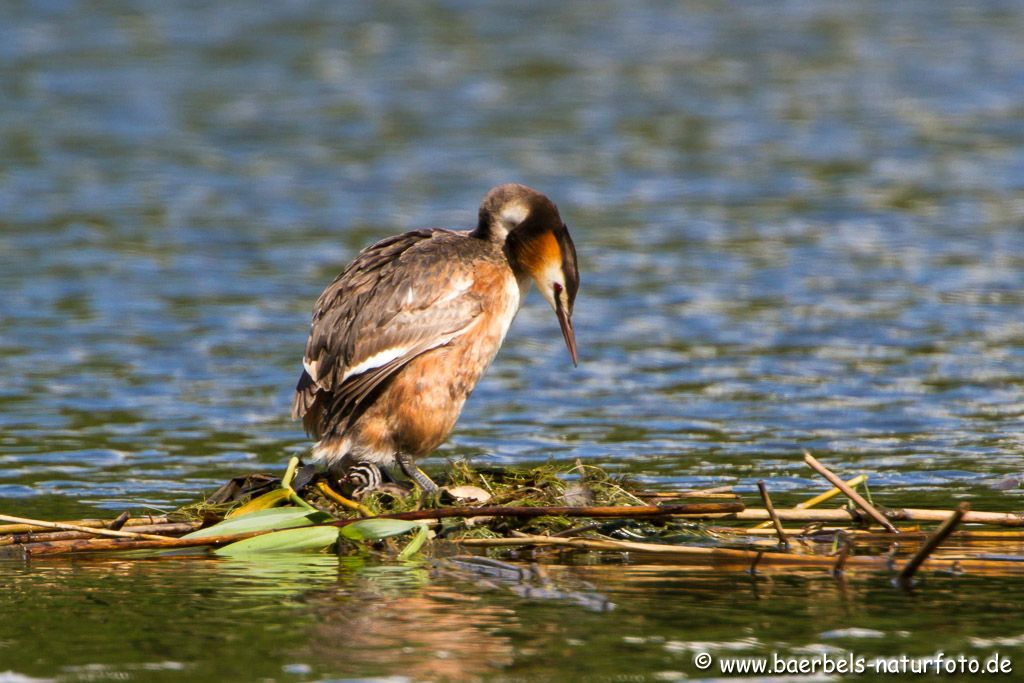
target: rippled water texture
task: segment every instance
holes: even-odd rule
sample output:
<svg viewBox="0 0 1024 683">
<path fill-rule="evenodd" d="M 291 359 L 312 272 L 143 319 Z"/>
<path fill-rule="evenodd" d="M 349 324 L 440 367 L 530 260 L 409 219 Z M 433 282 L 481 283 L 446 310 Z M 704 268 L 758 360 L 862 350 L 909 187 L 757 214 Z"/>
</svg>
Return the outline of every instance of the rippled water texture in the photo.
<svg viewBox="0 0 1024 683">
<path fill-rule="evenodd" d="M 512 179 L 540 188 L 558 203 L 577 241 L 583 278 L 576 312 L 581 364 L 572 370 L 551 311 L 534 293 L 450 440 L 426 466 L 438 471 L 451 456 L 504 466 L 581 458 L 669 488 L 734 484 L 742 492 L 764 477 L 781 499 L 821 487 L 797 456 L 806 447 L 842 473 L 867 473 L 881 502 L 944 505 L 965 498 L 977 509 L 1017 509 L 1021 490 L 993 486 L 1021 473 L 1024 425 L 1024 9 L 1012 2 L 555 3 L 71 2 L 0 2 L 0 510 L 54 518 L 190 502 L 237 473 L 277 470 L 309 444 L 287 414 L 314 298 L 360 248 L 383 235 L 424 226 L 468 227 L 487 188 Z M 427 632 L 465 598 L 474 617 L 455 625 L 488 645 L 448 653 L 467 675 L 537 676 L 540 659 L 565 663 L 600 642 L 605 671 L 643 675 L 688 670 L 664 643 L 751 638 L 795 648 L 821 641 L 815 593 L 828 594 L 830 628 L 863 627 L 883 632 L 886 652 L 899 632 L 928 648 L 927 618 L 995 600 L 996 584 L 941 585 L 919 604 L 875 584 L 842 594 L 833 584 L 794 579 L 763 598 L 755 581 L 626 571 L 619 596 L 618 570 L 588 578 L 616 602 L 645 604 L 607 615 L 489 592 L 477 595 L 430 576 L 402 580 L 403 609 L 378 623 Z M 207 601 L 198 584 L 232 597 L 248 572 L 217 563 L 170 562 L 12 570 L 26 602 L 52 590 L 45 614 L 22 606 L 0 637 L 0 669 L 65 679 L 238 676 L 239 669 L 209 659 L 208 641 L 245 660 L 222 618 L 235 600 Z M 443 650 L 426 635 L 393 660 L 365 654 L 402 647 L 402 638 L 357 624 L 345 596 L 379 611 L 378 567 L 347 572 L 333 560 L 275 611 L 239 597 L 238 614 L 252 617 L 244 636 L 271 653 L 256 667 L 264 677 L 453 675 L 411 665 Z M 67 661 L 48 660 L 25 639 L 27 624 L 54 626 L 73 614 Z M 125 657 L 118 628 L 89 629 L 122 602 L 136 657 Z M 963 617 L 947 632 L 943 647 L 963 650 L 980 632 L 980 618 Z M 354 658 L 340 659 L 341 642 L 370 631 Z M 278 633 L 303 633 L 304 646 L 284 652 Z M 621 615 L 637 636 L 663 639 L 622 642 Z"/>
</svg>

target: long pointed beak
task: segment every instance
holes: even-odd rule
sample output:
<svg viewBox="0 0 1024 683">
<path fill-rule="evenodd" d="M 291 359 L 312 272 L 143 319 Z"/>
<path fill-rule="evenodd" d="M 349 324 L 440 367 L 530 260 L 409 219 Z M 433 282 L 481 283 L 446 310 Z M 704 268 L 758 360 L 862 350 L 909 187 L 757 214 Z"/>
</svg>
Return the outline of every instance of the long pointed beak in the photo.
<svg viewBox="0 0 1024 683">
<path fill-rule="evenodd" d="M 571 356 L 574 367 L 578 367 L 577 350 L 573 326 L 570 318 L 559 301 L 556 307 L 556 314 L 568 349 Z"/>
</svg>

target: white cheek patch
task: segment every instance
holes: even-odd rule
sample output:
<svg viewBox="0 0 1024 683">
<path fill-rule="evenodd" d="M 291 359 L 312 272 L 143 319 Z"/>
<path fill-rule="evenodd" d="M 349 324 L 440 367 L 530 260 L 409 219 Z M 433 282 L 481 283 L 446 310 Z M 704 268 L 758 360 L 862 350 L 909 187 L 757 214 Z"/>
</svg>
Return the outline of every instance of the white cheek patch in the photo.
<svg viewBox="0 0 1024 683">
<path fill-rule="evenodd" d="M 561 287 L 561 295 L 563 305 L 567 304 L 566 298 L 565 286 L 562 280 L 562 272 L 560 267 L 553 263 L 545 267 L 537 279 L 538 286 L 541 290 L 541 292 L 553 309 L 556 309 L 556 304 L 554 296 L 554 285 L 557 284 Z"/>
</svg>

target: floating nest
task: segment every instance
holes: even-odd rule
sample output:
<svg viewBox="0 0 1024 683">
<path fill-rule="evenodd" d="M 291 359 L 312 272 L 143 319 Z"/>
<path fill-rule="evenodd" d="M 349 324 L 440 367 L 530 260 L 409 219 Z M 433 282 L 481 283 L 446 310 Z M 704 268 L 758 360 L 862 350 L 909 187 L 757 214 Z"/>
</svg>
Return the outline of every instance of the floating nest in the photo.
<svg viewBox="0 0 1024 683">
<path fill-rule="evenodd" d="M 791 508 L 776 509 L 762 481 L 756 501 L 744 500 L 728 487 L 698 491 L 650 491 L 630 479 L 578 461 L 572 466 L 552 464 L 526 469 L 475 469 L 464 463 L 453 463 L 439 494 L 430 498 L 392 484 L 355 502 L 322 481 L 293 490 L 294 460 L 283 477 L 252 475 L 234 478 L 205 499 L 165 515 L 51 522 L 0 514 L 0 556 L 31 558 L 87 553 L 182 550 L 229 555 L 281 552 L 380 552 L 405 562 L 420 557 L 458 557 L 487 571 L 524 572 L 516 560 L 572 562 L 596 556 L 604 560 L 670 564 L 704 570 L 762 572 L 798 567 L 841 575 L 851 571 L 885 572 L 907 585 L 919 570 L 1007 574 L 1024 573 L 1024 514 L 971 511 L 965 503 L 951 510 L 880 507 L 856 489 L 867 484 L 864 475 L 845 481 L 806 453 L 803 461 L 835 487 Z"/>
</svg>

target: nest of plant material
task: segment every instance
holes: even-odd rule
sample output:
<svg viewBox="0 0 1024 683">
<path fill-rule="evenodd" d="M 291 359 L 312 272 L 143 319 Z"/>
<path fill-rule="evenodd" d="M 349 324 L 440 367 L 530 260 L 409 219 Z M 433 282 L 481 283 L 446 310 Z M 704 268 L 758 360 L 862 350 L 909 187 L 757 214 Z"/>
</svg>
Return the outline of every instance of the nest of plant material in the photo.
<svg viewBox="0 0 1024 683">
<path fill-rule="evenodd" d="M 292 488 L 295 460 L 282 478 L 256 474 L 231 480 L 206 499 L 166 515 L 52 522 L 0 514 L 0 556 L 32 558 L 81 553 L 184 550 L 233 556 L 288 552 L 384 552 L 398 561 L 416 561 L 423 555 L 448 556 L 471 553 L 487 571 L 523 571 L 513 563 L 527 553 L 531 562 L 543 556 L 552 561 L 572 561 L 593 553 L 618 561 L 671 564 L 699 569 L 757 572 L 796 567 L 842 575 L 851 571 L 885 572 L 907 585 L 918 571 L 1024 573 L 1024 515 L 1014 512 L 974 512 L 965 504 L 949 510 L 883 507 L 869 499 L 864 475 L 845 481 L 805 452 L 804 461 L 834 487 L 791 508 L 776 509 L 762 481 L 756 499 L 743 500 L 728 488 L 693 491 L 649 491 L 627 478 L 578 462 L 572 466 L 548 465 L 527 469 L 474 469 L 462 462 L 452 465 L 440 494 L 430 499 L 393 485 L 353 502 L 323 480 L 297 490 Z"/>
<path fill-rule="evenodd" d="M 512 510 L 526 507 L 544 509 L 544 515 L 499 514 L 444 518 L 440 536 L 453 539 L 505 537 L 515 533 L 542 534 L 563 533 L 579 525 L 578 509 L 644 506 L 648 504 L 640 487 L 626 476 L 614 475 L 599 467 L 585 465 L 578 461 L 572 468 L 552 463 L 528 468 L 511 469 L 503 468 L 473 469 L 465 460 L 451 464 L 436 499 L 426 500 L 417 493 L 391 485 L 380 491 L 372 491 L 359 499 L 360 509 L 339 501 L 338 496 L 321 482 L 298 491 L 305 500 L 337 517 L 393 515 L 440 508 L 479 506 Z M 720 496 L 735 502 L 736 497 L 731 493 Z M 560 515 L 557 508 L 574 508 Z M 706 497 L 713 499 L 718 495 L 712 492 Z"/>
</svg>

